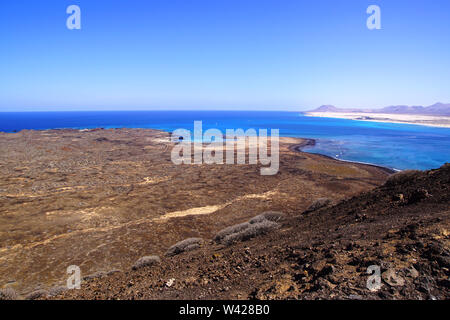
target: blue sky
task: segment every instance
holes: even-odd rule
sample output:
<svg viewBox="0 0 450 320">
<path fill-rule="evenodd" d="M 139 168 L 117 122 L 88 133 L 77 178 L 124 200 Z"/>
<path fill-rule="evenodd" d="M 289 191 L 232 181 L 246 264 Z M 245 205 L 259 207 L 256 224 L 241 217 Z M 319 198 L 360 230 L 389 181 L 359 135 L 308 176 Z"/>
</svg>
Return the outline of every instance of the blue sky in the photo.
<svg viewBox="0 0 450 320">
<path fill-rule="evenodd" d="M 438 101 L 450 103 L 450 1 L 446 0 L 370 0 L 309 0 L 130 0 L 126 1 L 102 0 L 1 0 L 0 5 L 0 111 L 47 110 L 162 109 L 304 110 L 327 104 L 345 107 L 381 107 L 394 104 L 429 105 Z M 81 7 L 82 30 L 67 30 L 66 25 L 66 9 L 71 3 Z M 381 7 L 382 30 L 368 30 L 366 26 L 367 8 L 371 3 Z"/>
</svg>

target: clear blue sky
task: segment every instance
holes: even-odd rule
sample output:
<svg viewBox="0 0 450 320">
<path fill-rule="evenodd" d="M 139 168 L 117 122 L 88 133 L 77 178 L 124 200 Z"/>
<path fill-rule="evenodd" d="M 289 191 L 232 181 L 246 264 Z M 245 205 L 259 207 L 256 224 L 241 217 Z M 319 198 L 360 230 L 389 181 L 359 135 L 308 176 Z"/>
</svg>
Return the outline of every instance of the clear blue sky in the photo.
<svg viewBox="0 0 450 320">
<path fill-rule="evenodd" d="M 214 109 L 303 110 L 330 103 L 342 107 L 379 107 L 396 104 L 429 105 L 438 101 L 450 103 L 450 0 L 341 0 L 291 0 L 54 0 L 0 0 L 0 111 L 51 110 L 148 109 Z M 66 29 L 66 7 L 72 4 L 80 5 L 82 15 L 82 30 Z M 366 9 L 371 3 L 381 6 L 382 30 L 368 30 L 366 26 Z"/>
</svg>

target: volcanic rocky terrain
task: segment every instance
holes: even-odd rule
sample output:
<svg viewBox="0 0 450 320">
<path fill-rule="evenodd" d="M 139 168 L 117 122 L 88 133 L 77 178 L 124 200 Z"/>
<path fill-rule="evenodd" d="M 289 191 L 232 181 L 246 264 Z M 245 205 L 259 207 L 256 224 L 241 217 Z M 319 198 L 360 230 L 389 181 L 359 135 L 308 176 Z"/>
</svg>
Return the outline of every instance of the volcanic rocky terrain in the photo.
<svg viewBox="0 0 450 320">
<path fill-rule="evenodd" d="M 27 131 L 0 135 L 0 256 L 0 286 L 4 295 L 36 299 L 441 299 L 449 299 L 450 165 L 426 172 L 410 171 L 392 175 L 388 170 L 368 165 L 340 162 L 329 158 L 297 151 L 308 140 L 283 138 L 280 143 L 280 172 L 274 176 L 260 176 L 260 165 L 174 165 L 170 159 L 169 133 L 152 130 L 131 129 L 99 130 L 69 130 Z M 68 290 L 64 288 L 67 278 L 66 267 L 78 264 L 83 274 L 81 289 Z M 375 266 L 380 272 L 381 288 L 368 286 L 373 278 L 367 271 Z"/>
<path fill-rule="evenodd" d="M 279 224 L 278 228 L 264 230 L 259 234 L 250 233 L 250 238 L 239 237 L 230 243 L 222 243 L 209 239 L 190 251 L 162 257 L 160 261 L 139 268 L 97 278 L 85 283 L 80 290 L 67 291 L 57 298 L 75 299 L 291 299 L 450 299 L 449 278 L 450 259 L 449 242 L 450 212 L 450 164 L 439 169 L 423 172 L 409 171 L 394 175 L 382 186 L 332 205 L 322 199 L 309 210 L 288 217 L 274 212 L 254 218 Z M 370 275 L 366 272 L 369 266 L 378 266 L 381 273 L 381 287 L 369 290 L 367 284 Z"/>
</svg>

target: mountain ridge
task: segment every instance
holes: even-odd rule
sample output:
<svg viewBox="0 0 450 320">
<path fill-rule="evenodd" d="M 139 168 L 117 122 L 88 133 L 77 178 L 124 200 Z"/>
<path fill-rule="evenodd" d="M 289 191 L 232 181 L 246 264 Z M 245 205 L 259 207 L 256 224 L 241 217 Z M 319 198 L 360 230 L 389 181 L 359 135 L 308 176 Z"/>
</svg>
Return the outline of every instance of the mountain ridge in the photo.
<svg viewBox="0 0 450 320">
<path fill-rule="evenodd" d="M 307 111 L 308 112 L 335 112 L 339 113 L 350 112 L 377 113 L 394 114 L 422 115 L 445 116 L 450 116 L 450 103 L 444 103 L 438 102 L 434 104 L 426 107 L 422 106 L 417 106 L 397 105 L 389 106 L 378 109 L 372 109 L 350 108 L 339 108 L 333 105 L 323 105 L 313 110 Z"/>
</svg>

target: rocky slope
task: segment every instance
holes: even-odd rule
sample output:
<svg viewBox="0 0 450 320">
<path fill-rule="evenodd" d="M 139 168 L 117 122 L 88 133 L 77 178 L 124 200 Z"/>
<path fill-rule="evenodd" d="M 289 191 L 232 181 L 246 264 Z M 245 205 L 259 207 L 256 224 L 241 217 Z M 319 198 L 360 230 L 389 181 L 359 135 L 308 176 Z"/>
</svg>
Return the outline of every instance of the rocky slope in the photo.
<svg viewBox="0 0 450 320">
<path fill-rule="evenodd" d="M 392 176 L 385 184 L 375 189 L 344 200 L 333 206 L 324 200 L 309 210 L 292 215 L 285 215 L 276 222 L 279 226 L 250 239 L 244 238 L 237 242 L 222 244 L 207 239 L 190 250 L 171 256 L 161 256 L 161 260 L 139 268 L 122 271 L 84 281 L 80 290 L 67 291 L 54 298 L 63 299 L 450 299 L 449 284 L 450 253 L 449 249 L 450 205 L 450 164 L 439 169 L 423 172 L 406 172 Z M 381 272 L 381 288 L 372 291 L 367 288 L 368 266 L 378 266 Z"/>
</svg>

